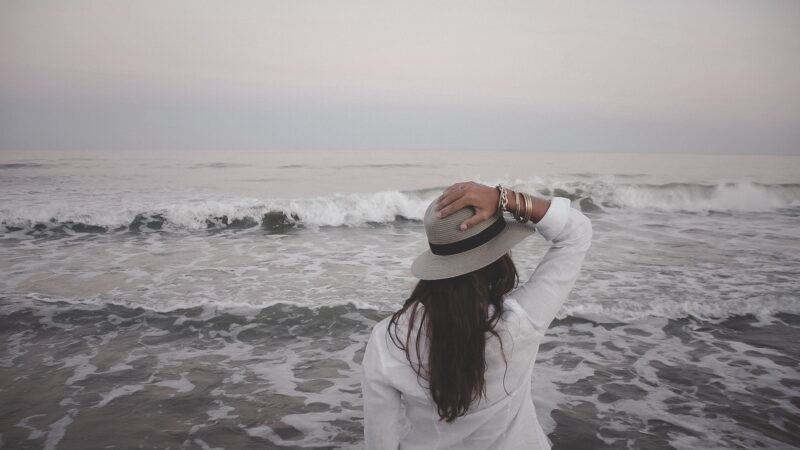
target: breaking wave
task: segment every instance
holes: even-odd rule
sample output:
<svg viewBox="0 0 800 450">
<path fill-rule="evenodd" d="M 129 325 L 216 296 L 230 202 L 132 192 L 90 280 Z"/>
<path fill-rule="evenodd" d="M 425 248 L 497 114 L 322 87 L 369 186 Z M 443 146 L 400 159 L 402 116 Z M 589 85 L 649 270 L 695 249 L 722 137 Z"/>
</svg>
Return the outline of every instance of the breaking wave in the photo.
<svg viewBox="0 0 800 450">
<path fill-rule="evenodd" d="M 0 209 L 0 231 L 33 233 L 54 231 L 100 233 L 119 231 L 230 229 L 250 228 L 259 226 L 272 230 L 282 230 L 298 226 L 358 226 L 405 221 L 421 221 L 428 204 L 442 191 L 441 187 L 410 191 L 382 191 L 371 193 L 337 194 L 312 198 L 263 200 L 252 198 L 187 199 L 164 203 L 156 203 L 139 210 L 123 205 L 94 204 L 41 206 Z M 686 212 L 739 211 L 765 211 L 800 207 L 800 184 L 766 184 L 750 182 L 722 182 L 714 184 L 677 183 L 655 184 L 633 184 L 615 183 L 602 180 L 507 183 L 511 187 L 546 196 L 560 196 L 570 198 L 575 206 L 588 213 L 610 213 L 625 209 Z"/>
</svg>

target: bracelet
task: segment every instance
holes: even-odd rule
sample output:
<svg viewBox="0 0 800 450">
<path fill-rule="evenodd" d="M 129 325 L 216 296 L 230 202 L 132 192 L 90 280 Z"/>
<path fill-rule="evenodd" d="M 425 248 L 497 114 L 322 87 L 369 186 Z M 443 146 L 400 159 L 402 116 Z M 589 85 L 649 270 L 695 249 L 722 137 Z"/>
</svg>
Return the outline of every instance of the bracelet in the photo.
<svg viewBox="0 0 800 450">
<path fill-rule="evenodd" d="M 520 199 L 520 193 L 519 191 L 515 191 L 515 207 L 514 216 L 517 221 L 521 220 L 520 219 L 520 204 L 521 200 Z"/>
<path fill-rule="evenodd" d="M 523 193 L 520 194 L 521 199 L 519 203 L 521 210 L 517 217 L 517 221 L 523 224 L 527 222 L 526 216 L 528 215 L 528 210 L 527 195 Z"/>
<path fill-rule="evenodd" d="M 522 223 L 522 217 L 525 212 L 525 195 L 521 192 L 517 194 L 517 208 L 514 212 L 514 218 L 518 222 Z"/>
<path fill-rule="evenodd" d="M 498 202 L 498 214 L 502 216 L 504 210 L 507 205 L 508 200 L 507 197 L 507 192 L 506 188 L 499 184 L 495 187 L 500 191 L 500 196 Z"/>
<path fill-rule="evenodd" d="M 533 200 L 531 196 L 529 195 L 525 195 L 526 203 L 525 222 L 527 222 L 531 219 L 533 212 Z"/>
</svg>

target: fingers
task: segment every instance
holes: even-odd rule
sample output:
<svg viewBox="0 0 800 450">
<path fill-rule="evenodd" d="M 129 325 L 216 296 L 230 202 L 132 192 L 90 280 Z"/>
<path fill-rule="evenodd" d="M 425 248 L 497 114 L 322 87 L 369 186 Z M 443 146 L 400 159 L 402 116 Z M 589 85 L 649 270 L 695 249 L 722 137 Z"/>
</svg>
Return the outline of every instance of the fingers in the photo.
<svg viewBox="0 0 800 450">
<path fill-rule="evenodd" d="M 478 213 L 461 223 L 460 228 L 462 231 L 467 229 L 487 219 L 486 214 L 484 213 Z"/>
<path fill-rule="evenodd" d="M 451 203 L 455 200 L 454 198 L 447 194 L 442 194 L 437 201 L 435 209 L 438 211 L 440 210 Z"/>
<path fill-rule="evenodd" d="M 445 189 L 442 195 L 443 197 L 463 191 L 463 188 L 461 187 L 461 183 L 455 183 Z"/>
<path fill-rule="evenodd" d="M 463 208 L 468 205 L 467 197 L 462 194 L 462 195 L 439 210 L 438 215 L 439 218 L 443 218 Z"/>
<path fill-rule="evenodd" d="M 463 187 L 463 183 L 457 183 L 447 188 L 444 192 L 437 200 L 436 206 L 436 210 L 440 210 L 455 201 L 461 198 L 467 191 L 466 189 L 462 189 Z"/>
<path fill-rule="evenodd" d="M 467 190 L 468 186 L 469 186 L 469 182 L 458 182 L 460 183 L 455 183 L 447 187 L 443 192 L 444 194 L 448 194 Z"/>
<path fill-rule="evenodd" d="M 471 217 L 460 224 L 460 229 L 465 230 L 487 219 L 488 217 L 486 210 L 479 205 L 474 203 L 475 195 L 467 195 L 473 191 L 476 185 L 472 182 L 465 182 L 463 183 L 456 183 L 446 188 L 436 201 L 436 208 L 439 218 L 443 218 L 467 206 L 476 206 L 478 212 Z"/>
</svg>

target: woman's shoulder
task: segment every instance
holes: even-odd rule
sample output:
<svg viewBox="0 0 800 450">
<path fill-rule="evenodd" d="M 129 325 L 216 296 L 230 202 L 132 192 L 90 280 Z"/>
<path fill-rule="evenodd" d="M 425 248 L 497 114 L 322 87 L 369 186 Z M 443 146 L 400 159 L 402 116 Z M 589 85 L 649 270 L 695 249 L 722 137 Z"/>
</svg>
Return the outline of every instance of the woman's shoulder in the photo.
<svg viewBox="0 0 800 450">
<path fill-rule="evenodd" d="M 513 297 L 506 296 L 503 303 L 504 305 L 503 320 L 507 325 L 509 327 L 520 333 L 527 334 L 534 334 L 535 330 L 527 312 Z"/>
<path fill-rule="evenodd" d="M 367 350 L 378 356 L 380 364 L 372 364 L 365 370 L 369 372 L 378 371 L 389 379 L 394 379 L 398 376 L 403 377 L 409 367 L 405 352 L 397 345 L 405 343 L 408 330 L 406 321 L 401 314 L 395 323 L 391 322 L 392 314 L 374 323 L 367 344 Z M 409 350 L 411 357 L 416 359 L 415 345 L 410 345 Z M 416 330 L 412 330 L 412 341 L 414 338 Z"/>
<path fill-rule="evenodd" d="M 398 332 L 404 332 L 408 325 L 408 320 L 405 314 L 398 315 L 397 319 L 392 324 L 392 319 L 395 313 L 392 313 L 375 323 L 372 327 L 371 332 L 369 337 L 369 341 L 374 343 L 374 345 L 380 345 L 384 347 L 388 347 L 390 328 L 392 333 L 398 334 Z"/>
<path fill-rule="evenodd" d="M 392 318 L 392 314 L 375 323 L 372 328 L 370 336 L 370 339 L 375 339 L 376 336 L 381 336 L 385 335 L 389 327 L 390 322 Z"/>
<path fill-rule="evenodd" d="M 384 334 L 389 328 L 406 331 L 411 326 L 413 321 L 413 329 L 416 330 L 424 314 L 425 306 L 421 303 L 417 303 L 408 308 L 397 310 L 377 322 L 373 327 L 373 334 L 379 333 Z"/>
</svg>

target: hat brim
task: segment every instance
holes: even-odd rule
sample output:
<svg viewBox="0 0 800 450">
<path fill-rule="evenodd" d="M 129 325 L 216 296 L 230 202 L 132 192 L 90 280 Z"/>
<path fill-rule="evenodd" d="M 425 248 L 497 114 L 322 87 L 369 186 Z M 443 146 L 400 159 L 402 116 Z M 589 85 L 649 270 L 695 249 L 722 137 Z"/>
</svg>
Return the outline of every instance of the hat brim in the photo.
<svg viewBox="0 0 800 450">
<path fill-rule="evenodd" d="M 435 280 L 456 277 L 477 270 L 490 264 L 509 252 L 514 246 L 529 236 L 535 233 L 535 227 L 530 224 L 522 224 L 514 220 L 507 220 L 505 228 L 496 236 L 487 242 L 475 248 L 464 252 L 451 255 L 436 255 L 429 249 L 417 257 L 411 265 L 411 273 L 416 277 L 423 280 Z"/>
</svg>

